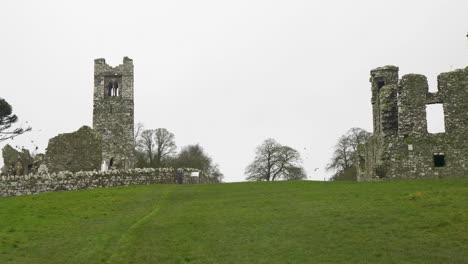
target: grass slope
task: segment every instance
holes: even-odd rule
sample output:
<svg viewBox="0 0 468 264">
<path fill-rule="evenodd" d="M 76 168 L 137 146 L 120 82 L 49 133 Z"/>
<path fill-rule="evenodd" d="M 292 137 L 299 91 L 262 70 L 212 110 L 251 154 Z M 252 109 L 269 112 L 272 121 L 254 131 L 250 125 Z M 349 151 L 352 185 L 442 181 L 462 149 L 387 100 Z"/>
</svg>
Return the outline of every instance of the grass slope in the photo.
<svg viewBox="0 0 468 264">
<path fill-rule="evenodd" d="M 240 183 L 216 185 L 153 185 L 54 193 L 0 199 L 0 263 L 262 263 L 468 263 L 468 180 L 398 181 L 373 183 L 313 182 Z"/>
</svg>

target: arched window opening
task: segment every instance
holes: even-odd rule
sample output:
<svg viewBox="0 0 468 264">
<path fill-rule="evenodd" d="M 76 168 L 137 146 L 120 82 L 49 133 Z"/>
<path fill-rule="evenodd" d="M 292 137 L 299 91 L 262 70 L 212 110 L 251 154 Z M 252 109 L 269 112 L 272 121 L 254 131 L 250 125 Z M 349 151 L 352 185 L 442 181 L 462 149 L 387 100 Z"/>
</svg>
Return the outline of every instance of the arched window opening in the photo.
<svg viewBox="0 0 468 264">
<path fill-rule="evenodd" d="M 120 89 L 120 85 L 121 81 L 119 79 L 113 78 L 108 78 L 110 79 L 106 80 L 106 84 L 104 88 L 104 93 L 106 97 L 116 97 L 120 96 L 121 92 Z"/>
<path fill-rule="evenodd" d="M 109 82 L 106 88 L 107 97 L 108 96 L 112 96 L 112 86 L 113 88 L 112 82 Z"/>
<path fill-rule="evenodd" d="M 119 96 L 119 86 L 117 81 L 116 80 L 113 84 L 114 94 L 114 96 Z"/>
</svg>

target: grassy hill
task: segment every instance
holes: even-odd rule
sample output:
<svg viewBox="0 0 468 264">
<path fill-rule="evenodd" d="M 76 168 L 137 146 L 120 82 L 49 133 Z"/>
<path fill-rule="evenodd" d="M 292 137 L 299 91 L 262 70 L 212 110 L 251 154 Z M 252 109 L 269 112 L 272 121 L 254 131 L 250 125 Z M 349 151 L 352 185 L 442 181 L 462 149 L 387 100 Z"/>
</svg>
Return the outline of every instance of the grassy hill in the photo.
<svg viewBox="0 0 468 264">
<path fill-rule="evenodd" d="M 153 185 L 53 193 L 0 199 L 0 263 L 262 263 L 468 263 L 468 180 L 399 181 L 371 183 L 319 182 L 238 183 L 217 185 Z"/>
</svg>

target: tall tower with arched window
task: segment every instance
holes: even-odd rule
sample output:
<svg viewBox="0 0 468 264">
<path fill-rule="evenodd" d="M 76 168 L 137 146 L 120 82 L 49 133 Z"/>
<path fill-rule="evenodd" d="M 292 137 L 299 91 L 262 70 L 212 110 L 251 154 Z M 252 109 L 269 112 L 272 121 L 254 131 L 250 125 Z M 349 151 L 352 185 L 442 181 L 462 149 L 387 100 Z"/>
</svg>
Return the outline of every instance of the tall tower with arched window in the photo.
<svg viewBox="0 0 468 264">
<path fill-rule="evenodd" d="M 95 60 L 94 69 L 94 96 L 93 119 L 93 128 L 101 134 L 102 138 L 102 155 L 103 163 L 107 168 L 124 169 L 133 167 L 134 161 L 134 71 L 133 62 L 129 57 L 124 57 L 123 64 L 113 67 L 106 64 L 105 59 L 100 58 Z"/>
</svg>

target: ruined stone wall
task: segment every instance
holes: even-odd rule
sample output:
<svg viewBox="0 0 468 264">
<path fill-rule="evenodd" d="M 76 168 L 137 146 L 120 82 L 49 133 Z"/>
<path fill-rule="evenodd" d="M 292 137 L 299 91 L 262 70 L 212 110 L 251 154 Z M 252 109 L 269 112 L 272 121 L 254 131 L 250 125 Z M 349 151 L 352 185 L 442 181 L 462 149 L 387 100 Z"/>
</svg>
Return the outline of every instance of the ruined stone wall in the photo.
<svg viewBox="0 0 468 264">
<path fill-rule="evenodd" d="M 466 138 L 468 131 L 468 67 L 463 70 L 459 70 L 439 75 L 438 79 L 439 87 L 439 91 L 437 97 L 439 97 L 440 101 L 444 103 L 444 111 L 446 118 L 445 120 L 446 132 L 452 135 Z"/>
<path fill-rule="evenodd" d="M 374 126 L 374 130 L 373 134 L 380 134 L 382 131 L 381 123 L 382 124 L 381 118 L 385 117 L 387 115 L 381 113 L 381 109 L 385 109 L 387 107 L 381 105 L 382 103 L 380 93 L 381 95 L 382 88 L 388 85 L 396 85 L 398 82 L 398 67 L 392 66 L 384 66 L 371 71 L 371 77 L 370 81 L 372 85 L 371 88 L 372 96 L 371 100 L 373 111 L 374 120 L 373 124 Z M 388 98 L 388 100 L 396 100 L 396 98 Z M 390 102 L 391 106 L 397 103 L 395 102 Z M 396 112 L 390 115 L 392 116 L 396 116 Z"/>
<path fill-rule="evenodd" d="M 158 184 L 176 184 L 174 183 L 192 184 L 199 183 L 199 177 L 190 177 L 190 173 L 199 170 L 191 169 L 183 169 L 183 176 L 181 181 L 177 181 L 177 174 L 175 170 L 171 168 L 166 168 L 156 169 L 151 168 L 147 169 L 116 170 L 103 172 L 92 171 L 90 172 L 79 172 L 75 173 L 69 172 L 62 172 L 49 174 L 35 175 L 9 176 L 0 176 L 0 197 L 4 197 L 26 195 L 57 191 L 64 191 L 84 189 L 105 188 L 119 186 Z"/>
<path fill-rule="evenodd" d="M 387 174 L 385 176 L 388 178 L 398 178 L 402 179 L 421 178 L 439 179 L 446 178 L 468 178 L 468 142 L 465 140 L 459 140 L 444 133 L 438 134 L 427 134 L 423 136 L 415 136 L 394 140 L 388 144 L 392 145 L 388 151 L 390 161 Z M 434 163 L 434 154 L 444 154 L 445 167 L 436 167 Z"/>
<path fill-rule="evenodd" d="M 399 135 L 405 136 L 410 135 L 417 136 L 427 134 L 426 104 L 426 97 L 429 92 L 428 87 L 427 80 L 425 76 L 413 74 L 402 76 L 398 89 L 398 94 L 399 116 L 398 122 L 399 130 Z"/>
<path fill-rule="evenodd" d="M 21 152 L 15 149 L 8 144 L 2 149 L 2 154 L 4 163 L 4 167 L 2 168 L 2 172 L 11 175 L 25 175 L 30 173 L 34 164 L 34 160 L 31 155 L 29 151 L 25 149 L 22 149 Z"/>
<path fill-rule="evenodd" d="M 50 139 L 46 151 L 45 162 L 50 172 L 69 171 L 73 172 L 84 171 L 100 170 L 102 149 L 101 135 L 89 127 L 83 126 L 78 131 L 71 133 L 64 133 Z"/>
<path fill-rule="evenodd" d="M 368 140 L 366 144 L 358 146 L 358 154 L 356 158 L 356 164 L 358 164 L 357 169 L 357 175 L 358 181 L 367 180 L 371 180 L 378 173 L 378 169 L 377 169 L 380 165 L 381 158 L 382 154 L 382 146 L 380 137 L 371 136 Z"/>
<path fill-rule="evenodd" d="M 113 168 L 122 169 L 132 168 L 134 163 L 133 153 L 134 149 L 134 78 L 133 61 L 125 56 L 122 64 L 115 67 L 108 66 L 104 59 L 96 59 L 94 70 L 94 98 L 93 121 L 93 128 L 101 134 L 102 138 L 102 158 L 106 165 Z"/>
<path fill-rule="evenodd" d="M 427 80 L 423 75 L 410 74 L 403 76 L 396 86 L 393 84 L 377 87 L 377 78 L 388 75 L 390 70 L 397 71 L 398 67 L 388 66 L 371 71 L 371 79 L 373 96 L 374 120 L 374 134 L 365 146 L 359 147 L 357 160 L 358 168 L 358 180 L 365 181 L 378 179 L 447 178 L 468 178 L 468 68 L 441 74 L 438 78 L 438 91 L 434 93 L 429 92 Z M 427 132 L 426 106 L 435 103 L 443 104 L 445 120 L 445 133 L 432 134 Z"/>
</svg>

